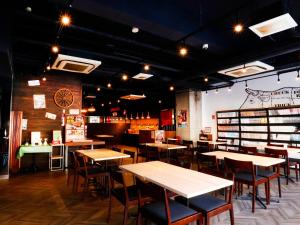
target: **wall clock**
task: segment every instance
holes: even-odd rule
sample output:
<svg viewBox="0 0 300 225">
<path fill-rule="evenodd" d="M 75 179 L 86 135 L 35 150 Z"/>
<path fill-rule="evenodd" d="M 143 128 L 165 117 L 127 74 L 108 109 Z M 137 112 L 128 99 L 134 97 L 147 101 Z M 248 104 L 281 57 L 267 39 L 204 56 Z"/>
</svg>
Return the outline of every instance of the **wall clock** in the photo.
<svg viewBox="0 0 300 225">
<path fill-rule="evenodd" d="M 54 100 L 57 106 L 59 106 L 61 108 L 66 108 L 70 107 L 73 103 L 74 99 L 72 92 L 68 89 L 64 88 L 57 90 L 54 96 Z"/>
</svg>

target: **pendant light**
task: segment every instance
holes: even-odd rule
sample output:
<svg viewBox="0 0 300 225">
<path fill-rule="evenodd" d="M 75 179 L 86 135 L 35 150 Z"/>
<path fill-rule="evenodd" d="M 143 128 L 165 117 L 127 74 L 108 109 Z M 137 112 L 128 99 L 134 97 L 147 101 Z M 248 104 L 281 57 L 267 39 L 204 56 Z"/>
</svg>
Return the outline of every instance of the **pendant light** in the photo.
<svg viewBox="0 0 300 225">
<path fill-rule="evenodd" d="M 143 113 L 142 111 L 141 119 L 144 119 Z"/>
<path fill-rule="evenodd" d="M 136 119 L 139 119 L 138 112 L 137 113 Z"/>
<path fill-rule="evenodd" d="M 300 80 L 300 73 L 298 69 L 298 76 L 297 74 L 296 80 Z"/>
<path fill-rule="evenodd" d="M 131 113 L 130 121 L 131 120 L 133 120 L 133 117 Z"/>
<path fill-rule="evenodd" d="M 146 118 L 149 119 L 150 119 L 150 118 L 149 111 Z"/>
</svg>

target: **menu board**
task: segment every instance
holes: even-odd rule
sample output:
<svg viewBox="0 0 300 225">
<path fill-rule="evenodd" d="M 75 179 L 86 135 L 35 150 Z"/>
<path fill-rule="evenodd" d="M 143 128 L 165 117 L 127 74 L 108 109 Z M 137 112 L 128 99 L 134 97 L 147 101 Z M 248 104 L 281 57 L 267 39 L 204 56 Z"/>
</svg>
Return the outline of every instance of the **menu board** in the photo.
<svg viewBox="0 0 300 225">
<path fill-rule="evenodd" d="M 78 141 L 86 139 L 85 138 L 85 125 L 84 120 L 85 120 L 84 116 L 80 115 L 66 115 L 66 123 L 65 132 L 66 130 L 65 136 L 66 142 L 74 141 Z"/>
</svg>

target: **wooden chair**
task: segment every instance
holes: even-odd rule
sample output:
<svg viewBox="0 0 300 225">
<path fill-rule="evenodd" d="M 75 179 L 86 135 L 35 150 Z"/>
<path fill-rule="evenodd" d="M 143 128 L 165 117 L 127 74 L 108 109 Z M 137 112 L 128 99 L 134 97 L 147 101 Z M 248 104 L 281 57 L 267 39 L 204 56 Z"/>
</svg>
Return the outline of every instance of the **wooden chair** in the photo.
<svg viewBox="0 0 300 225">
<path fill-rule="evenodd" d="M 87 193 L 88 191 L 89 180 L 94 179 L 100 181 L 104 181 L 103 183 L 104 185 L 108 184 L 108 187 L 104 187 L 108 189 L 108 196 L 110 196 L 110 173 L 104 170 L 103 168 L 95 166 L 89 166 L 87 157 L 85 157 L 79 154 L 80 153 L 75 153 L 76 159 L 77 168 L 76 185 L 76 190 L 78 191 L 79 176 L 80 178 L 81 176 L 84 180 L 84 192 Z M 79 166 L 83 164 L 83 167 Z"/>
<path fill-rule="evenodd" d="M 195 221 L 200 225 L 202 220 L 202 215 L 198 212 L 179 203 L 174 200 L 170 199 L 168 195 L 167 190 L 161 187 L 154 184 L 145 183 L 136 176 L 136 182 L 138 189 L 138 212 L 137 225 L 142 225 L 142 218 L 150 220 L 156 224 L 177 225 L 185 225 Z M 154 200 L 150 202 L 145 200 L 142 196 L 148 196 Z"/>
<path fill-rule="evenodd" d="M 229 211 L 230 215 L 230 219 L 231 225 L 234 225 L 234 215 L 232 199 L 233 193 L 233 186 L 231 185 L 230 187 L 224 188 L 225 192 L 224 199 L 217 197 L 215 197 L 210 194 L 206 194 L 198 196 L 188 199 L 189 207 L 201 213 L 204 217 L 205 221 L 205 225 L 210 225 L 210 218 L 217 215 L 227 211 Z M 216 176 L 234 181 L 234 176 L 231 172 L 226 175 L 225 176 L 223 172 L 215 171 L 211 171 L 207 173 L 214 176 Z M 180 196 L 179 196 L 175 198 L 175 200 L 183 204 L 187 205 L 187 199 Z"/>
<path fill-rule="evenodd" d="M 246 154 L 248 154 L 255 155 L 257 152 L 257 147 L 243 146 L 241 146 L 240 148 L 240 152 L 241 151 Z"/>
<path fill-rule="evenodd" d="M 295 169 L 296 181 L 298 181 L 298 167 L 299 163 L 297 162 L 293 162 L 289 160 L 288 154 L 287 150 L 283 149 L 277 149 L 267 148 L 266 146 L 265 150 L 265 154 L 266 153 L 273 156 L 278 158 L 282 158 L 285 159 L 285 163 L 281 164 L 283 166 L 284 170 L 284 174 L 286 178 L 286 182 L 287 186 L 290 178 L 289 176 L 290 174 L 290 168 L 291 166 L 295 166 Z"/>
<path fill-rule="evenodd" d="M 116 171 L 111 173 L 111 194 L 109 204 L 109 223 L 111 219 L 112 200 L 112 196 L 116 198 L 124 207 L 123 221 L 123 225 L 127 225 L 128 216 L 128 212 L 129 208 L 133 206 L 137 206 L 138 204 L 137 188 L 136 185 L 128 186 L 126 185 L 125 178 L 125 174 L 120 171 Z M 115 184 L 116 183 L 120 186 L 116 187 L 115 188 Z"/>
<path fill-rule="evenodd" d="M 147 162 L 150 161 L 160 160 L 160 156 L 158 148 L 153 146 L 147 146 L 146 153 L 146 160 Z"/>
<path fill-rule="evenodd" d="M 278 194 L 280 199 L 281 197 L 281 190 L 280 173 L 280 165 L 278 164 L 271 168 L 269 167 L 257 170 L 257 174 L 260 176 L 265 177 L 268 179 L 268 197 L 267 204 L 270 204 L 271 192 L 270 193 L 271 185 L 271 180 L 276 179 L 277 179 L 278 185 Z M 260 156 L 267 157 L 271 157 L 273 156 L 268 154 L 262 153 L 256 153 L 255 155 Z"/>
<path fill-rule="evenodd" d="M 122 150 L 120 148 L 116 147 L 113 146 L 112 149 L 114 151 L 120 152 L 121 154 Z"/>
<path fill-rule="evenodd" d="M 67 186 L 69 186 L 70 180 L 72 175 L 73 177 L 73 184 L 72 188 L 74 192 L 75 190 L 75 185 L 77 173 L 76 168 L 76 158 L 75 153 L 74 151 L 70 151 L 69 153 L 70 157 L 68 158 L 70 158 L 70 162 L 68 166 L 68 171 L 67 182 Z"/>
<path fill-rule="evenodd" d="M 197 140 L 197 144 L 196 151 L 201 153 L 208 152 L 210 151 L 210 147 L 208 142 L 198 141 Z"/>
<path fill-rule="evenodd" d="M 235 178 L 235 182 L 236 182 L 241 185 L 246 184 L 253 187 L 252 194 L 252 211 L 254 214 L 255 210 L 255 206 L 257 194 L 257 192 L 256 188 L 261 184 L 265 184 L 265 190 L 266 200 L 268 200 L 268 179 L 264 177 L 257 175 L 255 171 L 256 171 L 252 161 L 243 161 L 235 160 L 228 158 L 224 157 L 225 168 L 226 172 L 231 172 L 234 174 Z"/>
<path fill-rule="evenodd" d="M 199 153 L 201 152 L 196 152 L 197 166 L 199 172 L 216 171 L 218 171 L 219 167 L 218 165 L 218 161 L 216 157 L 217 156 L 212 156 Z"/>
<path fill-rule="evenodd" d="M 134 165 L 135 161 L 135 155 L 136 153 L 132 151 L 124 149 L 123 153 L 129 155 L 130 155 L 130 159 L 132 159 L 132 162 Z"/>
<path fill-rule="evenodd" d="M 145 159 L 146 159 L 147 155 L 147 146 L 145 145 L 139 145 L 137 148 L 137 153 L 136 160 L 137 164 L 139 162 L 139 158 L 141 157 Z"/>
</svg>

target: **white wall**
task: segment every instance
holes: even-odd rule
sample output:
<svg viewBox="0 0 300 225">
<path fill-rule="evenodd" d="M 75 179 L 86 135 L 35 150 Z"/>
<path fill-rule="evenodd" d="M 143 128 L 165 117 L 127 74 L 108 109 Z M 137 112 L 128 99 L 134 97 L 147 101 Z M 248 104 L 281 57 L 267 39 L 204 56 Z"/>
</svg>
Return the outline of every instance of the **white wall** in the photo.
<svg viewBox="0 0 300 225">
<path fill-rule="evenodd" d="M 199 141 L 199 135 L 202 125 L 202 112 L 201 105 L 202 107 L 201 100 L 201 92 L 199 91 L 190 91 L 189 94 L 189 107 L 190 127 L 190 140 L 193 140 L 195 143 L 198 139 Z"/>
<path fill-rule="evenodd" d="M 212 127 L 213 139 L 217 139 L 216 124 L 216 119 L 212 119 L 212 115 L 216 115 L 216 111 L 224 110 L 239 109 L 248 95 L 245 91 L 245 81 L 240 83 L 236 83 L 232 88 L 230 93 L 227 88 L 220 89 L 218 94 L 215 93 L 215 90 L 209 91 L 208 90 L 208 94 L 202 91 L 202 128 L 207 127 Z M 248 81 L 248 88 L 258 90 L 269 91 L 273 91 L 285 87 L 300 87 L 300 80 L 296 80 L 297 72 L 288 72 L 290 73 L 280 74 L 280 83 L 277 83 L 277 76 L 268 77 L 254 80 Z M 252 98 L 253 102 L 251 104 L 248 98 L 248 103 L 244 108 L 257 108 L 261 107 L 260 101 L 255 97 Z M 300 105 L 300 97 L 293 103 Z M 287 102 L 289 100 L 282 99 L 283 102 Z M 269 105 L 265 105 L 265 107 L 269 107 Z"/>
<path fill-rule="evenodd" d="M 176 118 L 176 135 L 181 137 L 183 139 L 189 140 L 190 138 L 190 126 L 189 100 L 189 91 L 185 91 L 185 92 L 176 94 L 176 110 L 175 114 Z M 181 110 L 187 110 L 187 126 L 185 127 L 178 127 L 178 122 L 177 118 L 178 112 Z"/>
</svg>

